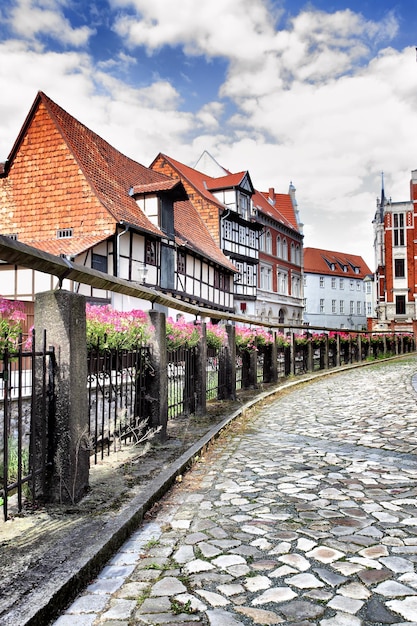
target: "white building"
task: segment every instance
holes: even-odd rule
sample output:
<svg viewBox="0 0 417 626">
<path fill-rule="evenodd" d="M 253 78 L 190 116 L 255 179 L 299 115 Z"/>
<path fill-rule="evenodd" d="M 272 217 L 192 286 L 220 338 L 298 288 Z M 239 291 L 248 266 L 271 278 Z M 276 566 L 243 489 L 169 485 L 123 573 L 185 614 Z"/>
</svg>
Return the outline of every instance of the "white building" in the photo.
<svg viewBox="0 0 417 626">
<path fill-rule="evenodd" d="M 305 299 L 304 322 L 312 326 L 321 326 L 329 328 L 353 330 L 366 329 L 367 308 L 366 301 L 365 284 L 364 280 L 372 272 L 361 257 L 356 255 L 313 248 L 304 248 L 304 295 Z"/>
</svg>

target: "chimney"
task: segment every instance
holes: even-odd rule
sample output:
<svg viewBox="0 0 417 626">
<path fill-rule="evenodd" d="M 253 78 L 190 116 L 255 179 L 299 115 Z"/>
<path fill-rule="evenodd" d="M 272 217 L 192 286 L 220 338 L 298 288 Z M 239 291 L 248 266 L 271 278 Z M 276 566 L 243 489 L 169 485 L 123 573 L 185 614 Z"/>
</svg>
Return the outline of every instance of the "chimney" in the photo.
<svg viewBox="0 0 417 626">
<path fill-rule="evenodd" d="M 271 204 L 274 205 L 275 203 L 275 191 L 273 187 L 270 187 L 269 190 L 269 198 L 268 198 Z"/>
</svg>

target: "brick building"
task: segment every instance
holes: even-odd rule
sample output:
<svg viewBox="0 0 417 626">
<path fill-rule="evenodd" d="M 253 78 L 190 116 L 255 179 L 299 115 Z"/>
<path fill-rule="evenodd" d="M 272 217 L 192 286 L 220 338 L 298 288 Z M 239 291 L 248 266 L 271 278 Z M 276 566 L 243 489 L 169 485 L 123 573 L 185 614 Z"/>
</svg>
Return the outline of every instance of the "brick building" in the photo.
<svg viewBox="0 0 417 626">
<path fill-rule="evenodd" d="M 374 246 L 376 270 L 375 275 L 375 296 L 376 308 L 375 315 L 368 322 L 370 328 L 385 330 L 391 329 L 409 331 L 417 330 L 416 324 L 417 316 L 417 270 L 416 266 L 417 244 L 417 236 L 415 215 L 417 200 L 417 170 L 411 171 L 410 189 L 410 200 L 395 202 L 385 197 L 384 184 L 382 180 L 381 198 L 377 199 L 377 208 L 373 222 L 374 228 Z"/>
</svg>

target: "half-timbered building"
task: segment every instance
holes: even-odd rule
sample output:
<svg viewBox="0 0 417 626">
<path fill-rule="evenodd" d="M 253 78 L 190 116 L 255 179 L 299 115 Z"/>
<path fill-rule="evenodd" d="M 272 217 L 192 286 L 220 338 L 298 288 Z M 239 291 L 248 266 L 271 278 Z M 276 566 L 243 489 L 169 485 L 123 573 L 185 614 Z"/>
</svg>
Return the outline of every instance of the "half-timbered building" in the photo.
<svg viewBox="0 0 417 626">
<path fill-rule="evenodd" d="M 251 200 L 255 191 L 248 171 L 230 173 L 219 165 L 208 153 L 203 153 L 194 169 L 164 154 L 160 153 L 149 167 L 174 179 L 179 177 L 185 188 L 189 197 L 216 243 L 237 269 L 238 273 L 234 279 L 235 312 L 252 317 L 256 317 L 257 277 L 259 258 L 259 236 L 262 226 L 255 219 Z M 222 281 L 227 277 L 220 277 L 220 288 L 225 285 Z"/>
<path fill-rule="evenodd" d="M 0 166 L 0 233 L 44 251 L 69 258 L 78 264 L 132 281 L 139 282 L 195 304 L 226 311 L 234 311 L 233 279 L 237 271 L 228 257 L 224 255 L 188 196 L 179 176 L 174 178 L 144 166 L 121 153 L 55 103 L 43 93 L 39 91 L 6 162 Z M 55 278 L 32 270 L 0 263 L 0 292 L 4 297 L 32 300 L 35 293 L 57 287 Z M 64 287 L 86 295 L 90 301 L 110 303 L 119 310 L 135 308 L 148 304 L 122 295 L 64 281 Z"/>
</svg>

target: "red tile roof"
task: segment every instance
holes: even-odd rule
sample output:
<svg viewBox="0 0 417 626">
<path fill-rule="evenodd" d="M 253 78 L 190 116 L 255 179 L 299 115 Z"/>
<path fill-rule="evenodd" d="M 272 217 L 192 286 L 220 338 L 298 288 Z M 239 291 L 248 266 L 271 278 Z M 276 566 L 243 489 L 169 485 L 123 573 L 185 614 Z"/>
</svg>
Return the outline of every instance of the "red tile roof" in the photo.
<svg viewBox="0 0 417 626">
<path fill-rule="evenodd" d="M 332 275 L 343 277 L 349 276 L 350 277 L 362 278 L 372 273 L 371 271 L 361 256 L 340 252 L 331 251 L 315 248 L 304 248 L 304 271 L 307 273 L 314 273 Z M 347 273 L 342 269 L 345 265 L 347 268 Z M 358 268 L 359 272 L 356 274 L 354 268 Z M 333 263 L 335 270 L 331 269 Z"/>
<path fill-rule="evenodd" d="M 275 204 L 271 204 L 268 200 L 268 193 L 256 191 L 256 192 L 252 198 L 253 204 L 263 213 L 282 223 L 292 229 L 294 229 L 299 233 L 299 227 L 295 215 L 293 204 L 289 194 L 274 194 Z"/>
<path fill-rule="evenodd" d="M 40 144 L 36 151 L 39 163 L 45 171 L 37 173 L 40 183 L 47 178 L 54 179 L 54 188 L 44 188 L 44 193 L 55 195 L 51 206 L 47 207 L 48 195 L 42 200 L 45 209 L 61 227 L 68 227 L 81 222 L 85 223 L 84 232 L 70 238 L 56 239 L 56 228 L 49 228 L 48 235 L 43 232 L 42 217 L 39 213 L 30 216 L 35 226 L 26 229 L 26 242 L 51 253 L 75 255 L 108 238 L 115 230 L 117 223 L 126 222 L 140 230 L 159 236 L 165 236 L 160 229 L 149 220 L 137 204 L 133 194 L 165 192 L 174 192 L 174 199 L 185 199 L 186 193 L 179 178 L 174 179 L 144 166 L 125 156 L 73 117 L 43 93 L 39 92 L 11 151 L 6 167 L 6 174 L 10 171 L 35 117 L 41 108 L 43 113 L 37 121 L 38 129 L 47 121 L 51 125 L 46 132 L 33 131 L 32 142 L 36 140 Z M 232 270 L 235 268 L 214 242 L 201 219 L 189 202 L 177 202 L 174 207 L 174 219 L 176 235 L 186 247 Z M 58 166 L 51 163 L 46 172 L 42 158 L 39 154 L 42 142 L 51 140 L 47 133 L 53 129 L 55 136 L 60 136 L 59 147 L 66 145 L 78 165 L 75 169 L 83 175 L 83 197 L 73 199 L 70 205 L 65 199 L 72 182 L 64 181 L 67 187 L 63 188 L 64 174 L 56 173 L 54 168 Z M 25 219 L 25 202 L 21 198 L 19 211 L 14 207 L 15 220 Z M 56 187 L 60 188 L 60 195 L 56 194 Z M 26 166 L 20 163 L 20 171 Z M 62 221 L 63 213 L 66 221 Z"/>
<path fill-rule="evenodd" d="M 201 255 L 208 256 L 214 261 L 232 271 L 237 271 L 235 267 L 221 251 L 212 238 L 198 212 L 191 202 L 189 200 L 176 202 L 174 206 L 175 214 L 175 232 L 178 245 L 185 245 Z"/>
</svg>

